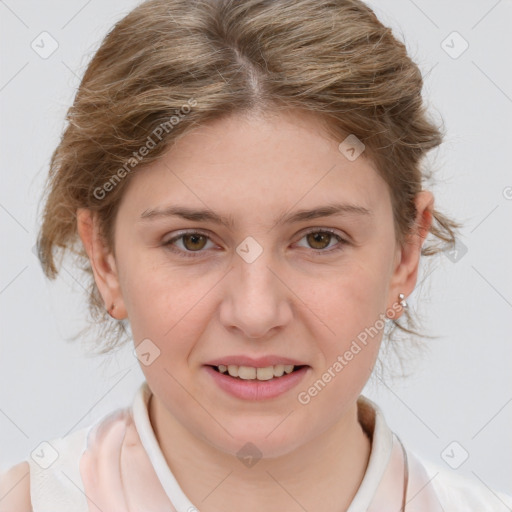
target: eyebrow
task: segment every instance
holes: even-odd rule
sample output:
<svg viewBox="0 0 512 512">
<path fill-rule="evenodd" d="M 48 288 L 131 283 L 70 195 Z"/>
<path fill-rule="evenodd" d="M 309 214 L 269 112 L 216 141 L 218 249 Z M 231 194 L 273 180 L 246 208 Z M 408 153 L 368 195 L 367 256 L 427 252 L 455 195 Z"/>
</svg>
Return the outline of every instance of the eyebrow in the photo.
<svg viewBox="0 0 512 512">
<path fill-rule="evenodd" d="M 299 210 L 290 214 L 284 212 L 275 219 L 275 224 L 288 224 L 325 217 L 340 215 L 355 215 L 372 216 L 372 211 L 362 206 L 349 203 L 334 203 L 311 209 L 307 209 Z M 198 210 L 182 206 L 170 206 L 163 209 L 146 209 L 140 216 L 140 220 L 143 221 L 160 218 L 164 218 L 176 216 L 191 221 L 199 221 L 210 222 L 224 226 L 230 229 L 234 227 L 235 221 L 233 216 L 224 217 L 211 210 L 207 209 Z"/>
</svg>

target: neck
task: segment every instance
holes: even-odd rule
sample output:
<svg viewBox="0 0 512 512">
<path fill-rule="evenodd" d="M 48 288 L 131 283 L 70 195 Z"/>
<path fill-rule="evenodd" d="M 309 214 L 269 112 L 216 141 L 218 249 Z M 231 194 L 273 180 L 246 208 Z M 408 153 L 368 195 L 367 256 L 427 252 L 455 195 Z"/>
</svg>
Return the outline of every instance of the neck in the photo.
<svg viewBox="0 0 512 512">
<path fill-rule="evenodd" d="M 338 422 L 319 436 L 300 446 L 291 452 L 276 458 L 263 458 L 250 467 L 245 467 L 237 457 L 219 450 L 190 433 L 169 413 L 152 394 L 148 407 L 150 420 L 158 442 L 168 465 L 185 494 L 203 512 L 221 511 L 228 512 L 243 510 L 247 512 L 266 510 L 270 511 L 321 510 L 325 512 L 337 512 L 348 508 L 360 485 L 366 470 L 372 444 L 358 421 L 357 402 L 353 405 L 347 414 Z"/>
</svg>

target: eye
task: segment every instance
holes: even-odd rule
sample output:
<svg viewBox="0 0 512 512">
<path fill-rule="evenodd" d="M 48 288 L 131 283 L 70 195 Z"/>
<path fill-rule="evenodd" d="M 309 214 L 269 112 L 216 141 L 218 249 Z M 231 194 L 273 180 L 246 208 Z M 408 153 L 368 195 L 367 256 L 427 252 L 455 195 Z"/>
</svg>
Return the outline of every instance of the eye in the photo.
<svg viewBox="0 0 512 512">
<path fill-rule="evenodd" d="M 187 232 L 184 232 L 164 242 L 163 245 L 173 252 L 177 253 L 181 256 L 188 257 L 198 257 L 194 253 L 201 253 L 209 240 L 212 243 L 209 236 L 204 233 L 197 231 L 191 231 Z M 177 249 L 175 243 L 180 241 L 182 245 L 182 249 Z"/>
<path fill-rule="evenodd" d="M 205 250 L 213 247 L 207 247 L 208 242 L 215 246 L 207 234 L 199 231 L 183 232 L 164 242 L 162 245 L 180 256 L 187 257 L 199 257 Z M 305 233 L 300 240 L 306 239 L 307 243 L 315 255 L 331 254 L 344 249 L 349 242 L 344 239 L 333 230 L 327 228 L 323 229 L 315 228 Z M 326 250 L 325 249 L 333 246 L 332 242 L 336 242 L 333 248 Z M 180 249 L 178 242 L 182 245 Z"/>
<path fill-rule="evenodd" d="M 305 239 L 310 248 L 314 249 L 314 252 L 320 255 L 327 254 L 331 254 L 345 248 L 343 247 L 349 243 L 332 229 L 320 229 L 316 228 L 305 233 L 301 240 Z M 331 242 L 337 242 L 334 245 L 334 249 L 324 250 L 331 245 L 332 248 Z"/>
</svg>

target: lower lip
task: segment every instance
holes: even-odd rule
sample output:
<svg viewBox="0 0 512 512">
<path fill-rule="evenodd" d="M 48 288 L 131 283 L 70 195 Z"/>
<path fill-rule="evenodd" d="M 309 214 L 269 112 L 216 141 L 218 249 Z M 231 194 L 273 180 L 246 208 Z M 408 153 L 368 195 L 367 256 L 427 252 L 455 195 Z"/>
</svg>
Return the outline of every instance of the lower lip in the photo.
<svg viewBox="0 0 512 512">
<path fill-rule="evenodd" d="M 211 366 L 205 366 L 206 371 L 211 375 L 213 379 L 220 388 L 233 396 L 246 400 L 261 400 L 274 398 L 285 393 L 297 385 L 303 378 L 310 367 L 305 366 L 289 374 L 285 374 L 281 377 L 271 379 L 266 381 L 252 380 L 245 380 L 232 377 L 214 370 Z"/>
</svg>

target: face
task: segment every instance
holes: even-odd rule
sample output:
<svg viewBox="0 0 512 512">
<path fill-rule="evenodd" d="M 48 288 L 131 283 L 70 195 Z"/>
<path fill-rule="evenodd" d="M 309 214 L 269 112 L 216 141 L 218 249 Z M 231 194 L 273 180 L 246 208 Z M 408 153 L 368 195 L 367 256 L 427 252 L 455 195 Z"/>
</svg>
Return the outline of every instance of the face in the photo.
<svg viewBox="0 0 512 512">
<path fill-rule="evenodd" d="M 109 254 L 110 271 L 95 270 L 95 278 L 106 301 L 116 301 L 116 310 L 127 313 L 136 346 L 144 347 L 148 364 L 140 364 L 154 397 L 174 420 L 198 438 L 227 453 L 234 454 L 249 440 L 270 456 L 283 455 L 346 419 L 369 377 L 378 353 L 386 312 L 393 310 L 397 319 L 398 293 L 413 291 L 420 246 L 403 250 L 396 245 L 391 200 L 387 185 L 364 154 L 352 162 L 338 149 L 339 141 L 329 140 L 314 117 L 287 113 L 265 118 L 230 117 L 201 127 L 183 137 L 164 157 L 133 175 L 120 204 L 115 225 L 115 258 Z M 210 366 L 222 363 L 261 368 L 284 363 L 303 368 L 270 380 L 248 380 L 222 375 Z M 210 217 L 191 213 L 208 210 Z M 266 379 L 268 370 L 255 372 Z M 332 214 L 325 207 L 341 207 Z"/>
</svg>

